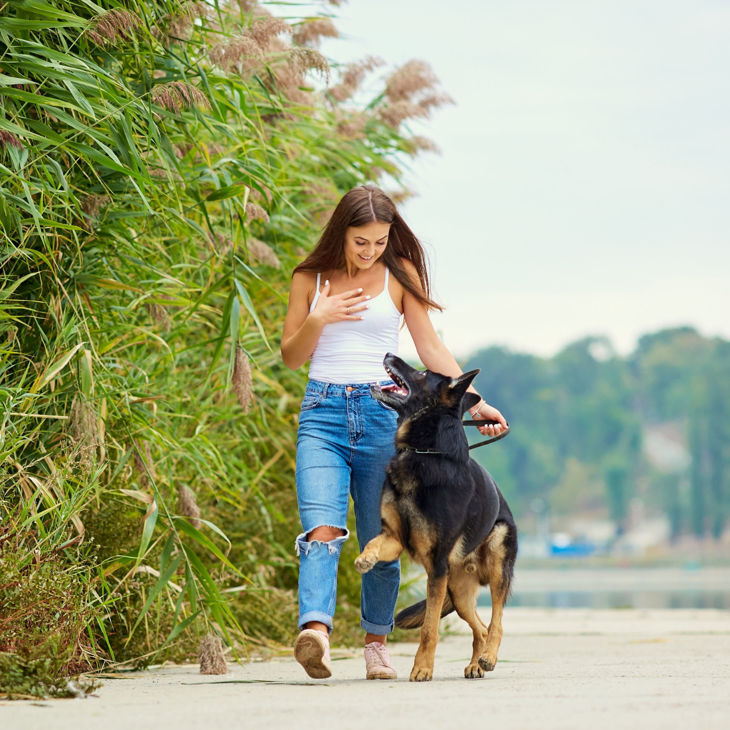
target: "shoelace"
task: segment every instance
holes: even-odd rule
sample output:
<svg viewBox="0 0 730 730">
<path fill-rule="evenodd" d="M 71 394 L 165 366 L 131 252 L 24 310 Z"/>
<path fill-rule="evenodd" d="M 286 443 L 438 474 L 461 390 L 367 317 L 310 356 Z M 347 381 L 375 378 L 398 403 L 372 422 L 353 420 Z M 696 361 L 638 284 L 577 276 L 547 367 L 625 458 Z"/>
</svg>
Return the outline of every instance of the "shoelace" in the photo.
<svg viewBox="0 0 730 730">
<path fill-rule="evenodd" d="M 366 661 L 368 664 L 373 663 L 378 663 L 390 669 L 394 669 L 390 661 L 388 651 L 386 646 L 379 642 L 372 642 L 364 646 Z"/>
</svg>

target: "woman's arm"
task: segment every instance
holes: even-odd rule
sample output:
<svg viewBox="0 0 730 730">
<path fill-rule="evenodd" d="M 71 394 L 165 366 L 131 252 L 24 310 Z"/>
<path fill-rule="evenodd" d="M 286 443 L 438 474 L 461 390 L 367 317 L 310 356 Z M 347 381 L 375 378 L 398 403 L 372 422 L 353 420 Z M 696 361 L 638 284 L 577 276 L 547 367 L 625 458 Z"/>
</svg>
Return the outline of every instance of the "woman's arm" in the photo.
<svg viewBox="0 0 730 730">
<path fill-rule="evenodd" d="M 404 289 L 403 294 L 403 311 L 406 324 L 413 339 L 419 357 L 423 363 L 429 370 L 454 377 L 461 375 L 462 370 L 451 353 L 438 336 L 433 326 L 426 307 L 411 294 Z M 502 427 L 507 428 L 507 423 L 503 415 L 495 408 L 482 400 L 474 407 L 469 410 L 474 417 L 494 420 L 500 422 L 496 426 L 479 426 L 479 431 L 486 435 L 495 435 L 501 432 Z M 416 283 L 418 281 L 415 269 L 410 262 L 404 261 L 404 265 Z M 474 387 L 470 386 L 468 390 L 479 395 Z"/>
<path fill-rule="evenodd" d="M 306 362 L 315 348 L 324 324 L 309 315 L 309 302 L 314 295 L 315 277 L 311 274 L 298 272 L 293 275 L 289 296 L 289 301 L 283 331 L 280 349 L 284 364 L 291 369 L 296 369 Z"/>
<path fill-rule="evenodd" d="M 314 275 L 298 271 L 292 278 L 287 314 L 285 319 L 280 350 L 284 364 L 291 369 L 296 369 L 303 365 L 312 355 L 325 325 L 337 321 L 362 319 L 361 313 L 368 305 L 363 303 L 371 297 L 362 295 L 362 289 L 355 289 L 336 295 L 329 295 L 330 288 L 329 281 L 325 281 L 313 312 L 309 311 L 310 303 L 314 297 L 316 284 Z"/>
</svg>

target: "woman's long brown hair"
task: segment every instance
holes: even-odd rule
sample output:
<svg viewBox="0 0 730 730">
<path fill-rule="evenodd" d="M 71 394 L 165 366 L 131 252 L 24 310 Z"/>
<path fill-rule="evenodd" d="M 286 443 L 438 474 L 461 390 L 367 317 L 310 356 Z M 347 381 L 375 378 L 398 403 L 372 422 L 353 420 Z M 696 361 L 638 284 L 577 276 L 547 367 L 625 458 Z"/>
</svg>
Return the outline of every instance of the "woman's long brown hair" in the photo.
<svg viewBox="0 0 730 730">
<path fill-rule="evenodd" d="M 334 211 L 313 251 L 294 269 L 294 273 L 299 271 L 318 272 L 345 268 L 344 253 L 345 232 L 348 227 L 358 227 L 373 222 L 390 223 L 388 242 L 382 257 L 387 267 L 408 292 L 428 308 L 442 310 L 441 306 L 430 298 L 430 284 L 425 253 L 418 239 L 398 213 L 392 200 L 380 189 L 370 184 L 354 188 L 343 196 Z M 416 287 L 400 261 L 405 258 L 415 266 L 421 287 Z"/>
</svg>

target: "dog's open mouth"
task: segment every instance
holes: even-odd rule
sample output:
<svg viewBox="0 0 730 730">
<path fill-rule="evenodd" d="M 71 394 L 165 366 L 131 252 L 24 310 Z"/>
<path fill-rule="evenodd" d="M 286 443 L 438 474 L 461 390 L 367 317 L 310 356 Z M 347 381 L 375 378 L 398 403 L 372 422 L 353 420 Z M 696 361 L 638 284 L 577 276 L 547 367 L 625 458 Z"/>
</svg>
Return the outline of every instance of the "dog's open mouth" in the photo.
<svg viewBox="0 0 730 730">
<path fill-rule="evenodd" d="M 386 371 L 388 375 L 394 382 L 390 384 L 380 386 L 376 385 L 371 385 L 371 392 L 374 397 L 387 405 L 397 408 L 400 404 L 404 403 L 409 394 L 409 390 L 405 382 L 390 368 L 386 367 Z"/>
<path fill-rule="evenodd" d="M 380 386 L 382 391 L 401 396 L 406 397 L 409 392 L 408 388 L 404 381 L 394 372 L 390 369 L 386 367 L 386 371 L 391 379 L 395 382 L 393 385 Z"/>
</svg>

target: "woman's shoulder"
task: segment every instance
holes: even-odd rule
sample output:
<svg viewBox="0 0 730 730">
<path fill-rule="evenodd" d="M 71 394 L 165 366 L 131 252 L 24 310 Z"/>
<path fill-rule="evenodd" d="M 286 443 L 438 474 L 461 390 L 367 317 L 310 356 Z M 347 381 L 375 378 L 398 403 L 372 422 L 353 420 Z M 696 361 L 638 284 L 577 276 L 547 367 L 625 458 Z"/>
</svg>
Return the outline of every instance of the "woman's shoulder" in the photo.
<svg viewBox="0 0 730 730">
<path fill-rule="evenodd" d="M 318 273 L 309 271 L 296 271 L 292 276 L 290 290 L 292 298 L 304 297 L 311 302 L 317 288 L 317 283 Z"/>
<path fill-rule="evenodd" d="M 401 269 L 414 285 L 418 286 L 420 289 L 420 279 L 417 268 L 412 261 L 404 257 L 398 257 L 398 263 Z"/>
<path fill-rule="evenodd" d="M 322 276 L 316 272 L 310 271 L 295 271 L 292 276 L 292 285 L 297 284 L 299 285 L 304 284 L 314 284 L 319 276 Z"/>
</svg>

